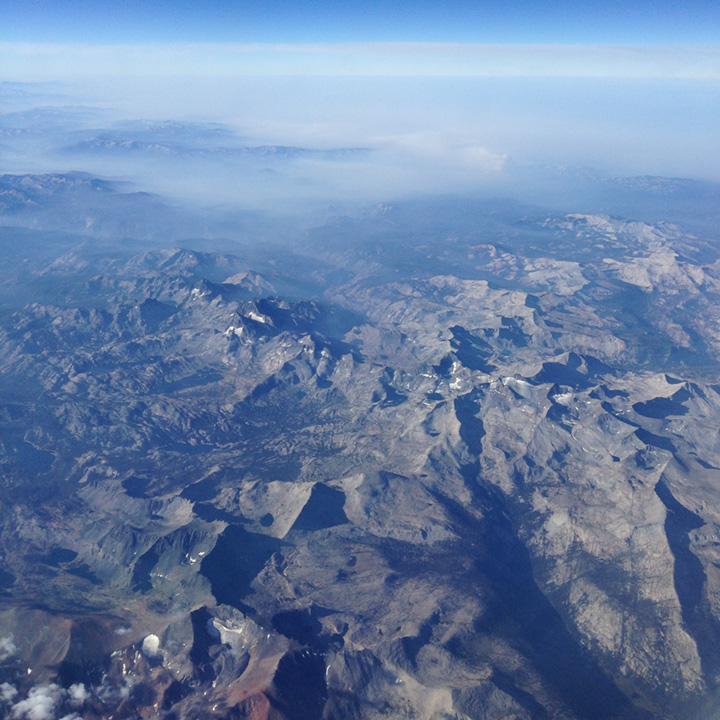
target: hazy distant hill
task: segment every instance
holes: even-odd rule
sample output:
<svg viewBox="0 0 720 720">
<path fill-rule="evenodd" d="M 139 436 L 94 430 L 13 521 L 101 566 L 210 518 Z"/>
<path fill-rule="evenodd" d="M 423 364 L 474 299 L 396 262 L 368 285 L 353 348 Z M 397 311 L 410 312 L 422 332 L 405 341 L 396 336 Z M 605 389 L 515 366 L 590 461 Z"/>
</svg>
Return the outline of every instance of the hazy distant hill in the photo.
<svg viewBox="0 0 720 720">
<path fill-rule="evenodd" d="M 313 149 L 272 145 L 239 147 L 189 147 L 182 144 L 124 139 L 120 139 L 110 136 L 101 136 L 88 139 L 62 149 L 67 153 L 148 153 L 175 156 L 271 159 L 275 160 L 306 159 L 339 160 L 362 156 L 370 152 L 367 148 Z"/>
</svg>

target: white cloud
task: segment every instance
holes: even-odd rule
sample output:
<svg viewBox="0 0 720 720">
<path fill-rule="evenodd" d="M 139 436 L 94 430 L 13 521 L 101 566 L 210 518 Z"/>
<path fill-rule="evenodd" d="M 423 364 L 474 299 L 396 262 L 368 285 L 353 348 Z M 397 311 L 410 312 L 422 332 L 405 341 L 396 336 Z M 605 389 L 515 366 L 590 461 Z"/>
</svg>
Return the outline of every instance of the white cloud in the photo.
<svg viewBox="0 0 720 720">
<path fill-rule="evenodd" d="M 485 172 L 494 172 L 501 171 L 507 162 L 507 155 L 493 152 L 471 136 L 457 133 L 428 131 L 422 132 L 407 133 L 368 138 L 368 142 L 371 146 L 404 156 L 408 159 L 441 164 L 445 167 L 456 167 Z"/>
<path fill-rule="evenodd" d="M 507 155 L 493 153 L 484 147 L 477 145 L 470 145 L 457 149 L 457 158 L 466 166 L 482 170 L 490 169 L 488 170 L 498 171 L 502 170 L 507 161 Z"/>
<path fill-rule="evenodd" d="M 23 718 L 27 720 L 52 720 L 55 708 L 61 698 L 63 692 L 59 686 L 54 684 L 42 685 L 35 687 L 30 690 L 27 698 L 17 703 L 13 707 L 13 718 Z"/>
<path fill-rule="evenodd" d="M 3 701 L 8 702 L 12 701 L 18 693 L 17 689 L 9 683 L 5 682 L 0 685 L 0 697 Z"/>
<path fill-rule="evenodd" d="M 142 645 L 142 651 L 147 657 L 152 658 L 159 656 L 159 639 L 157 635 L 151 634 L 144 638 Z"/>
<path fill-rule="evenodd" d="M 5 660 L 10 656 L 16 653 L 17 649 L 13 641 L 13 636 L 0 638 L 0 662 Z"/>
<path fill-rule="evenodd" d="M 80 706 L 86 701 L 89 695 L 83 683 L 72 684 L 68 689 L 68 695 L 71 703 L 75 706 Z"/>
</svg>

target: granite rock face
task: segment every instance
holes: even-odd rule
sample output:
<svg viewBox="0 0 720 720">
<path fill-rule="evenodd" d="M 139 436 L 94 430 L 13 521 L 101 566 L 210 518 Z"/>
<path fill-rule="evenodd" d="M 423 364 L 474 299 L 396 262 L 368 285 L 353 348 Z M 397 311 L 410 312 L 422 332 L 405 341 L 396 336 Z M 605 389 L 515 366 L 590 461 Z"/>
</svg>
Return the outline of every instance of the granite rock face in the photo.
<svg viewBox="0 0 720 720">
<path fill-rule="evenodd" d="M 380 207 L 323 224 L 279 258 L 252 247 L 220 252 L 115 244 L 12 228 L 2 229 L 2 247 L 13 262 L 4 267 L 0 343 L 0 467 L 3 482 L 0 511 L 0 699 L 5 713 L 24 718 L 35 701 L 62 717 L 105 718 L 448 719 L 511 718 L 713 718 L 720 674 L 720 511 L 719 254 L 711 242 L 668 224 L 649 225 L 602 216 L 561 215 L 487 203 L 441 201 Z"/>
</svg>

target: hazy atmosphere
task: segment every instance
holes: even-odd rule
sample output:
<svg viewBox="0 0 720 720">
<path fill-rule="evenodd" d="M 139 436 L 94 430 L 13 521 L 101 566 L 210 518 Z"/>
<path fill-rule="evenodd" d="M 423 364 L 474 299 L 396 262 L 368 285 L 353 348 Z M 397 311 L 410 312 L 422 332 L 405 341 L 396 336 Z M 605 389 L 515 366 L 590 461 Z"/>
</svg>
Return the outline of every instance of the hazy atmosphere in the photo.
<svg viewBox="0 0 720 720">
<path fill-rule="evenodd" d="M 547 201 L 538 188 L 565 184 L 577 190 L 577 173 L 611 176 L 654 175 L 720 180 L 716 129 L 720 110 L 720 48 L 707 44 L 711 27 L 720 31 L 720 13 L 713 3 L 667 4 L 518 4 L 500 11 L 489 3 L 463 3 L 441 11 L 430 2 L 403 13 L 382 3 L 354 5 L 211 3 L 200 12 L 190 4 L 158 4 L 151 10 L 132 4 L 18 3 L 5 3 L 0 49 L 5 80 L 3 96 L 5 136 L 34 122 L 33 129 L 4 143 L 6 170 L 15 172 L 82 169 L 135 182 L 141 188 L 264 206 L 279 198 L 379 201 L 416 192 L 484 192 Z M 183 148 L 143 147 L 77 156 L 78 144 L 96 138 L 134 140 L 128 122 L 145 120 L 217 124 L 221 134 L 203 139 L 213 157 L 183 154 Z M 307 159 L 258 178 L 221 149 L 264 145 L 292 146 L 315 150 L 346 148 L 367 150 L 340 165 Z M 38 110 L 53 107 L 66 116 L 57 124 L 41 120 Z"/>
<path fill-rule="evenodd" d="M 711 0 L 439 2 L 191 0 L 3 0 L 0 11 L 0 718 L 26 720 L 717 720 L 720 696 L 720 4 Z"/>
</svg>

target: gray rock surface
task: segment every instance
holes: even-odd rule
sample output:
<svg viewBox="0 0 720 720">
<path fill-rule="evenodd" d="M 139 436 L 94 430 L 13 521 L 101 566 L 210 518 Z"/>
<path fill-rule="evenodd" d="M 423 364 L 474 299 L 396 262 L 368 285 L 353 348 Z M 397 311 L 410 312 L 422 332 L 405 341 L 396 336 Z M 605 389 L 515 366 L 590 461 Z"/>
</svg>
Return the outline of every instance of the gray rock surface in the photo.
<svg viewBox="0 0 720 720">
<path fill-rule="evenodd" d="M 455 224 L 451 201 L 381 207 L 316 228 L 298 248 L 271 262 L 262 254 L 117 246 L 113 251 L 65 237 L 55 245 L 39 232 L 4 229 L 1 243 L 26 264 L 2 268 L 3 282 L 29 302 L 3 300 L 0 322 L 0 468 L 4 485 L 0 497 L 0 678 L 4 713 L 41 693 L 58 713 L 89 718 L 421 718 L 431 720 L 498 718 L 712 718 L 720 674 L 720 554 L 718 495 L 720 406 L 718 253 L 709 241 L 670 225 L 460 203 Z M 23 254 L 23 236 L 45 248 Z"/>
</svg>

